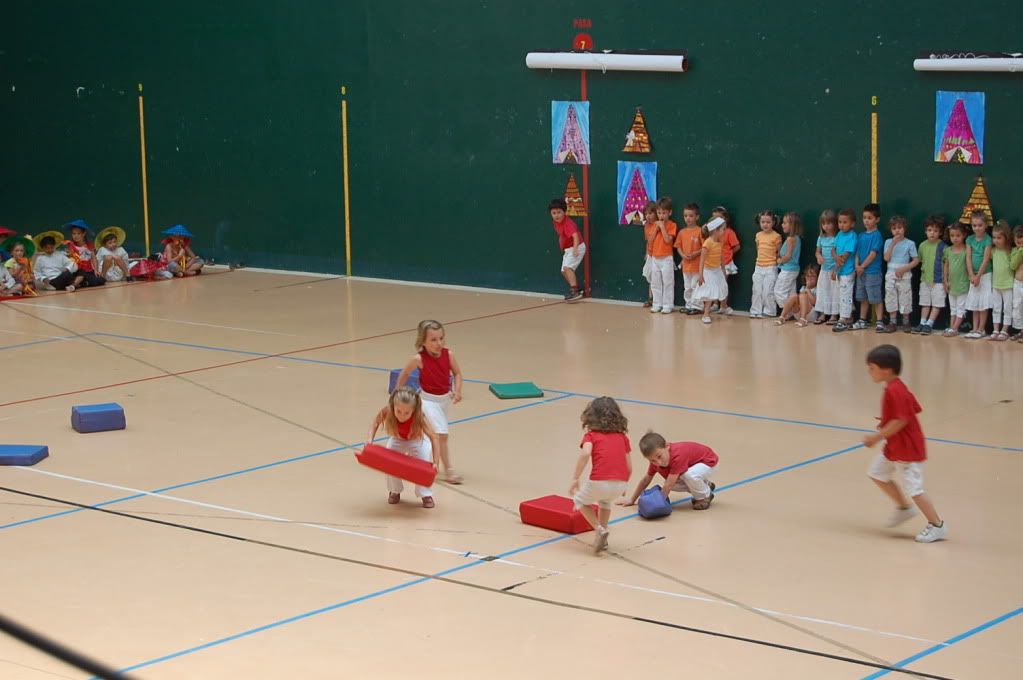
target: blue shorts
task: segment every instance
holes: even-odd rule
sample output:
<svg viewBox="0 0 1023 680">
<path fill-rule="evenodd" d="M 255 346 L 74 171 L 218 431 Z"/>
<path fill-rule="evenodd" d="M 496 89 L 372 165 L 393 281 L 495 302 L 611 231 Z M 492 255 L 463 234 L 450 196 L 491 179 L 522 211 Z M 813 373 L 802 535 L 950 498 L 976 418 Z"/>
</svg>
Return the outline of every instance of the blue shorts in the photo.
<svg viewBox="0 0 1023 680">
<path fill-rule="evenodd" d="M 864 272 L 863 274 L 856 277 L 855 288 L 855 302 L 867 302 L 871 304 L 879 304 L 883 302 L 883 273 L 878 273 Z"/>
</svg>

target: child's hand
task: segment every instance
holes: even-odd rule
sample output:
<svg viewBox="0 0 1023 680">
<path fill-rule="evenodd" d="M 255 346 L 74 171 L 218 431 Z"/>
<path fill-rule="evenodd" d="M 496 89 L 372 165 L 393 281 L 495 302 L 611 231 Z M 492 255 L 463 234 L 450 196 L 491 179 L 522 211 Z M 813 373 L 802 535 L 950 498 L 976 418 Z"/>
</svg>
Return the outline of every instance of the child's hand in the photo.
<svg viewBox="0 0 1023 680">
<path fill-rule="evenodd" d="M 980 278 L 982 278 L 978 275 L 976 275 L 971 278 L 971 285 L 975 287 L 979 286 Z"/>
<path fill-rule="evenodd" d="M 704 280 L 704 276 L 701 274 L 698 279 L 698 285 L 704 285 L 705 281 Z"/>
<path fill-rule="evenodd" d="M 879 433 L 875 433 L 864 436 L 862 441 L 864 445 L 869 448 L 872 448 L 878 444 L 883 438 Z"/>
<path fill-rule="evenodd" d="M 837 281 L 838 279 L 837 270 L 833 270 L 830 275 L 831 280 L 833 281 Z"/>
<path fill-rule="evenodd" d="M 855 266 L 854 269 L 856 275 L 858 276 L 863 275 L 864 271 L 863 267 L 859 266 Z"/>
<path fill-rule="evenodd" d="M 462 399 L 462 396 L 460 391 L 455 391 L 452 396 L 452 403 L 455 404 L 459 403 Z"/>
<path fill-rule="evenodd" d="M 579 488 L 580 483 L 578 479 L 574 479 L 568 490 L 568 497 L 574 497 Z"/>
<path fill-rule="evenodd" d="M 620 506 L 627 507 L 635 505 L 635 501 L 630 500 L 623 496 L 616 500 L 615 504 Z"/>
</svg>

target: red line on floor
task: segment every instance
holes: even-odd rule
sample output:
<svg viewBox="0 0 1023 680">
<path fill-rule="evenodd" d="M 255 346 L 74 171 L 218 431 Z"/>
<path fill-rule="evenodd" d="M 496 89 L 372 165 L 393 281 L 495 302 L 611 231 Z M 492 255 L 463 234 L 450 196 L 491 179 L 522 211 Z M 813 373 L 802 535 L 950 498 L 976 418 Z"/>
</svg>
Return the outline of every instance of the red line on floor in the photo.
<svg viewBox="0 0 1023 680">
<path fill-rule="evenodd" d="M 270 354 L 181 371 L 168 373 L 115 383 L 1 403 L 0 408 L 21 404 L 101 390 L 206 371 L 319 350 L 402 334 L 415 332 L 416 328 L 399 330 L 311 347 Z M 548 307 L 565 303 L 561 299 L 557 301 L 452 321 L 443 323 L 450 325 L 466 323 Z"/>
</svg>

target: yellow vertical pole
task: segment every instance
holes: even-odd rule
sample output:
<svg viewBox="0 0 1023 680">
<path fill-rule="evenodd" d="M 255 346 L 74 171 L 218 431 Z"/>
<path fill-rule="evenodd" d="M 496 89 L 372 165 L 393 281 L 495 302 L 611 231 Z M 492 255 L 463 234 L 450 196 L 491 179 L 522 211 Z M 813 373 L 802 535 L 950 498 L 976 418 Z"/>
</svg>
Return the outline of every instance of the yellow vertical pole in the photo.
<svg viewBox="0 0 1023 680">
<path fill-rule="evenodd" d="M 878 203 L 878 115 L 876 111 L 871 111 L 871 203 Z M 876 108 L 878 99 L 876 95 L 871 98 L 871 106 Z"/>
<path fill-rule="evenodd" d="M 351 235 L 350 204 L 348 135 L 347 114 L 346 87 L 342 85 L 341 90 L 342 99 L 341 104 L 342 146 L 343 174 L 344 209 L 345 231 L 345 244 L 346 276 L 352 276 Z"/>
<path fill-rule="evenodd" d="M 145 247 L 145 256 L 150 256 L 150 228 L 148 196 L 147 160 L 144 115 L 143 86 L 140 82 L 138 85 L 138 107 L 140 140 L 141 170 L 143 207 Z"/>
</svg>

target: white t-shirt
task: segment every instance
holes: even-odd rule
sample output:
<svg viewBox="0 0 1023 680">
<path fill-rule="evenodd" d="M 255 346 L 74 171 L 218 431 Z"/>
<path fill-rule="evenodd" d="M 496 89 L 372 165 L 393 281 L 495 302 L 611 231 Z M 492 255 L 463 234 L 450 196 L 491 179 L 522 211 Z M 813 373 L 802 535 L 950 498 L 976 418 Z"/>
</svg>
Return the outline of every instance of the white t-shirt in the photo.
<svg viewBox="0 0 1023 680">
<path fill-rule="evenodd" d="M 103 272 L 104 260 L 108 257 L 120 257 L 127 266 L 128 260 L 128 254 L 123 247 L 118 247 L 112 251 L 102 246 L 97 252 L 97 260 L 99 267 L 99 272 Z M 106 272 L 105 279 L 112 281 L 119 281 L 124 279 L 125 274 L 118 266 L 113 266 Z"/>
</svg>

